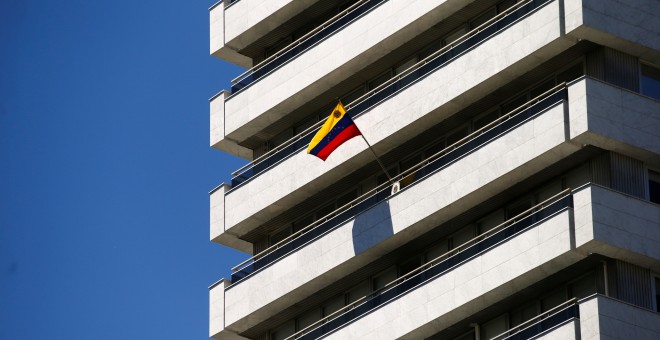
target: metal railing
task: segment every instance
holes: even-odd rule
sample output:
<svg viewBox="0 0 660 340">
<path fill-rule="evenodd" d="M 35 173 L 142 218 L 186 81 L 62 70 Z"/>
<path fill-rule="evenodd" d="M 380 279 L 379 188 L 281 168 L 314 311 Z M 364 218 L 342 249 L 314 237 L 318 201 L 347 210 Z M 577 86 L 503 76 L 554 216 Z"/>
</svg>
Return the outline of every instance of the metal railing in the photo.
<svg viewBox="0 0 660 340">
<path fill-rule="evenodd" d="M 502 333 L 490 339 L 491 340 L 524 340 L 529 339 L 574 318 L 579 318 L 579 306 L 577 298 L 572 298 L 567 301 L 549 310 L 538 315 L 533 318 Z"/>
<path fill-rule="evenodd" d="M 254 272 L 276 261 L 299 247 L 304 245 L 349 219 L 390 197 L 392 193 L 387 190 L 393 183 L 412 176 L 414 182 L 408 185 L 412 185 L 426 176 L 448 165 L 477 148 L 511 129 L 560 101 L 566 100 L 567 94 L 566 84 L 562 83 L 472 133 L 410 168 L 397 175 L 390 180 L 365 193 L 282 240 L 232 268 L 232 284 L 237 283 Z"/>
<path fill-rule="evenodd" d="M 381 288 L 349 304 L 288 337 L 287 339 L 315 339 L 327 334 L 373 310 L 378 307 L 393 300 L 427 282 L 499 244 L 510 239 L 514 236 L 565 209 L 573 206 L 571 190 L 566 189 L 504 222 L 490 230 L 470 240 L 408 273 L 392 281 Z"/>
<path fill-rule="evenodd" d="M 359 0 L 347 8 L 277 52 L 259 63 L 232 80 L 232 95 L 262 78 L 262 77 L 305 51 L 309 48 L 322 41 L 361 15 L 371 10 L 381 3 L 388 0 Z"/>
<path fill-rule="evenodd" d="M 410 85 L 448 63 L 460 54 L 491 36 L 520 18 L 545 4 L 555 0 L 529 0 L 529 1 L 516 4 L 467 33 L 451 44 L 444 47 L 407 69 L 397 76 L 389 80 L 355 100 L 345 106 L 348 112 L 354 119 L 388 97 Z M 325 122 L 319 121 L 305 130 L 233 172 L 231 182 L 233 189 L 239 186 L 282 160 L 306 147 L 313 137 L 315 131 Z"/>
</svg>

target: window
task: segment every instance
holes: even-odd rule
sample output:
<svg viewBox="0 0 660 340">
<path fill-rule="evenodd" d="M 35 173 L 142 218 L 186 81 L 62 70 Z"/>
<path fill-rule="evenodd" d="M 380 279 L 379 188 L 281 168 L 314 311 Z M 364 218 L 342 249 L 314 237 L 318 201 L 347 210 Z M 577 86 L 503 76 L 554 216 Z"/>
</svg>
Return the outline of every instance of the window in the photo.
<svg viewBox="0 0 660 340">
<path fill-rule="evenodd" d="M 483 127 L 499 118 L 499 110 L 496 109 L 492 111 L 480 116 L 472 121 L 473 128 L 473 132 Z"/>
<path fill-rule="evenodd" d="M 286 37 L 273 45 L 265 49 L 265 57 L 267 58 L 275 54 L 281 50 L 285 47 L 292 43 L 292 41 L 291 37 Z"/>
<path fill-rule="evenodd" d="M 289 128 L 282 132 L 277 135 L 270 140 L 269 143 L 270 148 L 273 148 L 279 146 L 293 137 L 293 133 L 292 129 Z"/>
<path fill-rule="evenodd" d="M 420 60 L 422 60 L 426 58 L 436 52 L 442 48 L 442 42 L 438 40 L 432 43 L 423 50 L 419 55 Z"/>
<path fill-rule="evenodd" d="M 295 332 L 295 324 L 294 320 L 290 320 L 284 324 L 273 331 L 271 332 L 270 339 L 273 340 L 282 340 L 294 334 Z"/>
<path fill-rule="evenodd" d="M 569 284 L 568 288 L 570 297 L 575 297 L 579 299 L 589 296 L 596 293 L 596 279 L 595 272 L 592 272 Z"/>
<path fill-rule="evenodd" d="M 351 103 L 363 95 L 364 95 L 365 91 L 365 90 L 364 86 L 360 86 L 360 87 L 346 95 L 342 97 L 342 101 L 345 105 Z M 333 104 L 333 108 L 334 106 L 336 104 Z M 328 110 L 329 112 L 332 108 Z"/>
<path fill-rule="evenodd" d="M 399 277 L 403 276 L 407 274 L 420 267 L 421 265 L 421 258 L 420 256 L 416 256 L 411 259 L 405 262 L 399 266 Z"/>
<path fill-rule="evenodd" d="M 353 190 L 346 193 L 337 199 L 337 207 L 341 207 L 347 204 L 352 201 L 358 197 L 357 190 Z"/>
<path fill-rule="evenodd" d="M 302 314 L 298 319 L 298 323 L 297 330 L 299 331 L 313 324 L 318 321 L 322 318 L 322 312 L 320 308 L 315 308 Z"/>
<path fill-rule="evenodd" d="M 443 150 L 446 146 L 445 140 L 443 139 L 433 144 L 427 148 L 424 152 L 426 158 L 430 157 Z"/>
<path fill-rule="evenodd" d="M 466 227 L 457 232 L 451 236 L 451 249 L 454 249 L 459 246 L 467 242 L 473 238 L 474 238 L 474 234 L 473 233 L 474 229 L 472 225 L 470 225 Z"/>
<path fill-rule="evenodd" d="M 308 226 L 314 222 L 313 217 L 314 216 L 310 214 L 305 216 L 298 220 L 293 223 L 293 232 L 295 232 L 299 231 L 303 228 Z"/>
<path fill-rule="evenodd" d="M 515 327 L 537 316 L 538 312 L 538 306 L 537 301 L 532 301 L 534 302 L 522 306 L 515 309 L 511 312 L 511 328 Z"/>
<path fill-rule="evenodd" d="M 448 45 L 455 41 L 459 38 L 467 33 L 467 30 L 465 26 L 464 26 L 457 29 L 451 33 L 447 35 L 444 39 L 444 45 Z"/>
<path fill-rule="evenodd" d="M 516 2 L 516 0 L 504 0 L 498 4 L 498 12 L 500 13 L 513 6 Z"/>
<path fill-rule="evenodd" d="M 655 291 L 655 310 L 656 312 L 660 312 L 660 278 L 656 277 L 654 277 L 654 279 L 655 287 L 654 285 Z"/>
<path fill-rule="evenodd" d="M 411 168 L 422 161 L 421 156 L 422 155 L 418 154 L 417 155 L 409 158 L 405 160 L 400 163 L 401 172 L 403 172 Z M 415 179 L 415 173 L 413 173 L 400 180 L 401 187 L 405 187 L 412 183 Z"/>
<path fill-rule="evenodd" d="M 456 340 L 474 340 L 475 338 L 474 332 L 473 330 L 455 338 L 453 339 Z"/>
<path fill-rule="evenodd" d="M 448 145 L 451 145 L 457 142 L 465 137 L 469 134 L 467 126 L 464 126 L 451 133 L 446 137 L 446 141 Z"/>
<path fill-rule="evenodd" d="M 339 310 L 345 306 L 345 300 L 344 293 L 340 295 L 336 296 L 330 300 L 325 303 L 323 309 L 323 313 L 324 317 L 326 317 Z"/>
<path fill-rule="evenodd" d="M 496 9 L 493 7 L 470 22 L 470 29 L 473 29 L 483 24 L 492 18 L 496 16 Z"/>
<path fill-rule="evenodd" d="M 349 291 L 348 296 L 348 303 L 352 303 L 356 301 L 365 296 L 369 295 L 371 291 L 369 283 L 369 280 L 365 280 L 359 284 Z"/>
<path fill-rule="evenodd" d="M 435 259 L 444 254 L 449 250 L 448 241 L 447 239 L 443 239 L 443 240 L 433 245 L 427 250 L 426 257 L 426 262 L 430 262 L 430 261 Z"/>
<path fill-rule="evenodd" d="M 331 203 L 323 207 L 316 211 L 316 218 L 317 220 L 322 218 L 329 214 L 335 210 L 335 204 L 333 203 Z"/>
<path fill-rule="evenodd" d="M 371 91 L 372 90 L 382 84 L 389 80 L 391 77 L 391 71 L 387 71 L 368 82 L 368 87 Z"/>
<path fill-rule="evenodd" d="M 385 173 L 381 173 L 381 174 L 377 176 L 377 181 L 378 185 L 380 185 L 387 182 L 388 180 L 388 178 L 386 174 Z M 394 176 L 398 175 L 399 171 L 397 166 L 392 166 L 394 167 L 387 168 L 387 173 L 388 171 L 389 175 L 394 177 Z M 381 190 L 383 189 L 378 189 Z"/>
<path fill-rule="evenodd" d="M 565 287 L 562 287 L 552 292 L 548 295 L 541 299 L 541 306 L 542 312 L 546 312 L 551 309 L 561 304 L 567 300 Z"/>
<path fill-rule="evenodd" d="M 526 94 L 518 97 L 512 100 L 507 103 L 502 105 L 502 112 L 504 113 L 508 113 L 521 106 L 527 102 L 527 98 Z"/>
<path fill-rule="evenodd" d="M 500 334 L 504 333 L 508 328 L 508 321 L 507 314 L 503 314 L 481 325 L 480 334 L 480 338 L 485 339 L 491 339 Z"/>
<path fill-rule="evenodd" d="M 504 218 L 502 210 L 496 210 L 496 211 L 477 221 L 478 234 L 482 234 L 488 231 L 504 222 Z"/>
<path fill-rule="evenodd" d="M 295 125 L 294 129 L 296 135 L 304 131 L 312 126 L 319 121 L 318 113 L 313 115 L 308 117 L 304 120 Z"/>
<path fill-rule="evenodd" d="M 641 64 L 641 83 L 640 90 L 641 94 L 660 100 L 660 69 L 647 64 Z"/>
<path fill-rule="evenodd" d="M 652 171 L 649 171 L 649 199 L 650 201 L 655 203 L 660 204 L 660 173 Z"/>
<path fill-rule="evenodd" d="M 584 75 L 584 62 L 580 62 L 576 64 L 557 74 L 557 84 L 564 82 L 569 82 L 578 78 Z"/>
<path fill-rule="evenodd" d="M 283 240 L 291 234 L 289 229 L 291 228 L 287 227 L 274 233 L 270 235 L 270 246 L 274 245 Z"/>
<path fill-rule="evenodd" d="M 530 91 L 530 99 L 534 98 L 546 92 L 554 87 L 555 85 L 554 79 L 550 79 L 536 86 L 532 89 Z"/>
<path fill-rule="evenodd" d="M 412 58 L 404 62 L 398 66 L 394 69 L 394 74 L 396 75 L 400 74 L 404 71 L 411 67 L 417 62 L 417 58 L 415 57 Z"/>
<path fill-rule="evenodd" d="M 393 281 L 397 278 L 397 270 L 396 266 L 393 266 L 375 276 L 373 280 L 373 290 L 375 291 L 382 288 L 387 284 Z"/>
<path fill-rule="evenodd" d="M 531 201 L 529 199 L 526 199 L 519 201 L 510 205 L 506 208 L 506 219 L 510 219 L 524 212 L 532 207 Z"/>
</svg>

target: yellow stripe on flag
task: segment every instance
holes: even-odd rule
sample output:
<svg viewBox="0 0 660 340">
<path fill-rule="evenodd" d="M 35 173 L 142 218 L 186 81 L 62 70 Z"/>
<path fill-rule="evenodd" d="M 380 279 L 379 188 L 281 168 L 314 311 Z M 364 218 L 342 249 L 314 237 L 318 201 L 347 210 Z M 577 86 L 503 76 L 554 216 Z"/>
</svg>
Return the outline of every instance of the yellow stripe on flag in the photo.
<svg viewBox="0 0 660 340">
<path fill-rule="evenodd" d="M 308 155 L 314 147 L 316 147 L 330 132 L 337 123 L 346 113 L 346 111 L 341 102 L 339 102 L 324 124 L 316 134 L 313 138 L 308 147 L 307 151 Z"/>
</svg>

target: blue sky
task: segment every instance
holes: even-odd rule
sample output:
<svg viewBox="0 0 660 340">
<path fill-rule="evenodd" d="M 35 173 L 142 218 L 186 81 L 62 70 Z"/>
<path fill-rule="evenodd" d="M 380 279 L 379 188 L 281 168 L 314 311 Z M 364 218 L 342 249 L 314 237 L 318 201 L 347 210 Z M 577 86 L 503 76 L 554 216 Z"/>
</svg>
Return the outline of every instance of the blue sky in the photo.
<svg viewBox="0 0 660 340">
<path fill-rule="evenodd" d="M 206 339 L 208 335 L 208 286 L 229 273 L 229 269 L 247 256 L 209 241 L 208 191 L 223 181 L 245 161 L 209 148 L 208 98 L 223 88 L 242 70 L 208 55 L 208 8 L 214 1 L 174 1 L 2 0 L 0 12 L 0 204 L 0 339 Z"/>
</svg>

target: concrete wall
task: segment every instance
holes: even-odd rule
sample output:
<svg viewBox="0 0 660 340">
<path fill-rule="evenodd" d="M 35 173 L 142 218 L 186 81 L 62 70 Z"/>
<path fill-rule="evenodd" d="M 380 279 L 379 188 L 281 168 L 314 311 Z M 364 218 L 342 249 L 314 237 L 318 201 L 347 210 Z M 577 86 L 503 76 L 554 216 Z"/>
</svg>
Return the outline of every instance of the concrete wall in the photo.
<svg viewBox="0 0 660 340">
<path fill-rule="evenodd" d="M 597 253 L 653 268 L 658 264 L 660 229 L 660 206 L 595 185 L 590 185 L 576 190 L 573 195 L 575 209 L 552 219 L 560 222 L 561 233 L 553 233 L 544 227 L 539 229 L 539 235 L 567 245 L 546 246 L 553 251 L 539 254 L 515 243 L 495 248 L 481 258 L 478 267 L 466 267 L 455 272 L 475 273 L 486 268 L 490 276 L 467 280 L 460 279 L 462 293 L 453 292 L 443 313 L 450 313 L 446 317 L 441 314 L 430 314 L 408 328 L 408 312 L 411 318 L 418 320 L 416 313 L 428 313 L 430 307 L 421 307 L 424 303 L 406 298 L 395 304 L 393 311 L 412 309 L 403 313 L 382 312 L 388 317 L 376 316 L 365 324 L 374 326 L 372 330 L 354 330 L 347 333 L 338 332 L 340 338 L 344 336 L 368 338 L 382 336 L 392 329 L 381 331 L 382 324 L 391 324 L 403 333 L 396 335 L 414 338 L 431 335 L 440 330 L 438 324 L 452 324 L 530 284 L 530 263 L 538 264 L 539 256 L 557 271 L 593 253 Z M 427 190 L 435 185 L 426 183 L 407 188 L 389 201 L 378 206 L 259 272 L 225 292 L 225 318 L 227 330 L 240 333 L 308 296 L 349 273 L 356 270 L 424 231 L 416 220 L 437 210 L 432 220 L 441 223 L 456 213 L 454 206 L 461 205 L 463 211 L 471 205 L 460 204 L 461 191 L 442 186 L 434 193 Z M 448 197 L 443 208 L 421 203 L 423 199 L 442 201 L 443 195 Z M 440 171 L 429 179 L 449 177 L 441 180 L 459 184 L 449 173 Z M 411 201 L 414 211 L 398 210 L 394 207 Z M 531 276 L 536 280 L 551 274 L 547 265 L 541 272 Z M 421 292 L 413 292 L 408 295 L 428 298 L 426 288 L 420 288 Z M 532 246 L 538 244 L 524 238 L 523 243 Z M 462 299 L 465 306 L 455 304 L 459 295 Z M 485 157 L 476 153 L 469 156 L 475 159 Z M 505 280 L 515 280 L 515 284 L 504 285 Z M 457 168 L 465 169 L 464 164 L 456 164 Z M 480 177 L 466 173 L 466 177 Z M 476 168 L 493 168 L 482 165 Z M 515 147 L 511 152 L 521 152 Z M 414 191 L 417 187 L 426 191 Z"/>
<path fill-rule="evenodd" d="M 584 252 L 598 253 L 648 268 L 658 268 L 658 260 L 660 260 L 660 206 L 637 198 L 597 186 L 589 186 L 578 191 L 574 196 L 576 240 L 576 245 Z"/>
<path fill-rule="evenodd" d="M 230 232 L 226 232 L 224 216 L 225 216 L 224 196 L 226 192 L 230 187 L 229 185 L 223 183 L 211 192 L 210 197 L 210 240 L 225 245 L 252 255 L 253 249 L 252 244 L 242 240 Z"/>
<path fill-rule="evenodd" d="M 589 40 L 605 46 L 611 47 L 653 62 L 660 62 L 660 56 L 657 52 L 660 48 L 660 20 L 657 19 L 660 12 L 660 3 L 656 0 L 564 0 L 566 16 L 566 30 L 568 34 L 578 39 Z"/>
<path fill-rule="evenodd" d="M 571 254 L 570 211 L 564 211 L 535 227 L 522 233 L 510 240 L 438 277 L 354 322 L 330 335 L 326 339 L 391 339 L 395 338 L 416 339 L 427 337 L 444 328 L 468 317 L 487 306 L 518 291 L 518 288 L 528 286 L 578 259 Z"/>
<path fill-rule="evenodd" d="M 230 48 L 226 43 L 225 34 L 225 7 L 229 2 L 225 0 L 210 8 L 209 19 L 209 24 L 210 30 L 209 34 L 210 38 L 210 54 L 240 66 L 248 68 L 252 66 L 252 59 L 243 55 L 238 53 L 235 49 Z"/>
<path fill-rule="evenodd" d="M 660 314 L 649 311 L 623 302 L 599 295 L 580 302 L 580 337 L 582 340 L 603 339 L 623 339 L 652 340 L 660 338 Z"/>
<path fill-rule="evenodd" d="M 216 339 L 229 340 L 240 340 L 247 339 L 236 334 L 226 330 L 224 326 L 224 291 L 229 281 L 223 279 L 210 288 L 209 293 L 209 337 L 212 337 Z"/>
<path fill-rule="evenodd" d="M 268 33 L 273 29 L 281 25 L 319 0 L 242 0 L 225 9 L 224 20 L 225 20 L 224 35 L 228 46 L 235 50 L 239 50 L 247 46 Z"/>
<path fill-rule="evenodd" d="M 570 136 L 576 143 L 589 144 L 651 162 L 656 165 L 660 165 L 660 110 L 660 102 L 627 90 L 590 78 L 586 78 L 569 87 L 570 124 Z"/>
<path fill-rule="evenodd" d="M 225 310 L 227 323 L 236 331 L 242 331 L 270 316 L 274 313 L 306 297 L 351 272 L 378 258 L 384 254 L 477 204 L 499 191 L 556 161 L 553 157 L 560 157 L 575 149 L 565 143 L 564 116 L 564 106 L 560 104 L 477 150 L 473 153 L 414 185 L 407 187 L 389 200 L 378 205 L 308 245 L 255 274 L 228 290 Z"/>
<path fill-rule="evenodd" d="M 240 141 L 250 137 L 274 122 L 362 69 L 453 13 L 472 1 L 448 0 L 393 1 L 385 2 L 373 10 L 270 74 L 227 100 L 225 109 L 226 115 L 225 135 Z"/>
<path fill-rule="evenodd" d="M 225 0 L 210 8 L 210 54 L 243 67 L 248 68 L 252 67 L 253 63 L 252 59 L 239 53 L 239 51 L 284 23 L 319 0 L 241 0 L 229 6 L 229 1 Z"/>
<path fill-rule="evenodd" d="M 235 141 L 228 138 L 224 135 L 224 128 L 225 122 L 224 107 L 225 99 L 230 93 L 227 91 L 222 91 L 209 100 L 210 113 L 210 146 L 233 155 L 249 160 L 253 160 L 253 150 L 241 146 Z"/>
<path fill-rule="evenodd" d="M 390 99 L 380 104 L 356 119 L 356 123 L 377 152 L 381 154 L 407 139 L 415 132 L 437 123 L 479 97 L 493 90 L 503 82 L 525 72 L 541 59 L 554 55 L 556 51 L 544 50 L 559 43 L 559 8 L 556 1 L 525 19 Z M 234 229 L 236 234 L 240 235 L 254 228 L 374 159 L 363 140 L 356 138 L 343 145 L 325 162 L 310 156 L 303 150 L 232 191 L 226 196 L 227 212 L 226 220 L 227 230 Z M 460 100 L 468 90 L 473 98 Z M 228 100 L 225 112 L 229 114 L 228 105 L 238 98 Z"/>
</svg>

